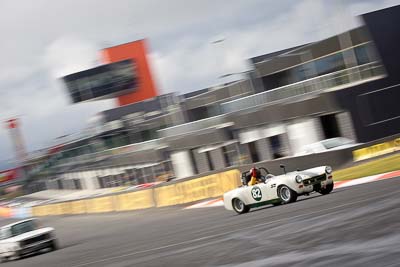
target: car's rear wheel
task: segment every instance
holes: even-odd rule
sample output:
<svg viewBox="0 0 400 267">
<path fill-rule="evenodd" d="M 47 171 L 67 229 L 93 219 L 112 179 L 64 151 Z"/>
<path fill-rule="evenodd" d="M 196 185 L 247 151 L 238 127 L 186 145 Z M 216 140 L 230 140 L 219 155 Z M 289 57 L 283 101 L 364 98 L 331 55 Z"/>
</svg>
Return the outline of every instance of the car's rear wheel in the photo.
<svg viewBox="0 0 400 267">
<path fill-rule="evenodd" d="M 245 205 L 245 203 L 241 200 L 238 198 L 236 198 L 232 200 L 232 205 L 234 210 L 239 214 L 247 213 L 250 209 L 249 206 Z"/>
<path fill-rule="evenodd" d="M 283 204 L 286 204 L 294 202 L 297 200 L 297 193 L 291 189 L 287 186 L 285 185 L 283 185 L 278 188 L 278 195 L 281 200 L 282 205 Z"/>
<path fill-rule="evenodd" d="M 334 188 L 334 184 L 333 183 L 326 185 L 326 187 L 325 188 L 321 188 L 318 192 L 323 195 L 329 194 L 333 189 Z"/>
</svg>

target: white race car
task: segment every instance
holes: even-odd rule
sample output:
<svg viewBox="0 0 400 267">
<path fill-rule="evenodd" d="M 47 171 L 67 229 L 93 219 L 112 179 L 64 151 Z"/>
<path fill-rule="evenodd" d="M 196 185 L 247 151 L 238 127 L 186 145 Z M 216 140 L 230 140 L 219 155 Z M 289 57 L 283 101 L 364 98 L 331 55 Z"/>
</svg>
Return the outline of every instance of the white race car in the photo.
<svg viewBox="0 0 400 267">
<path fill-rule="evenodd" d="M 224 205 L 227 210 L 233 210 L 240 214 L 247 213 L 252 208 L 270 204 L 277 205 L 290 203 L 296 201 L 299 195 L 307 195 L 314 191 L 318 192 L 324 195 L 329 193 L 333 190 L 334 184 L 332 174 L 332 168 L 329 166 L 322 166 L 301 171 L 297 171 L 286 173 L 285 166 L 281 165 L 285 174 L 275 176 L 269 173 L 267 169 L 263 168 L 258 168 L 263 171 L 259 178 L 259 184 L 248 186 L 246 177 L 249 177 L 249 172 L 242 173 L 242 186 L 238 188 L 225 193 L 223 197 L 224 201 Z"/>
<path fill-rule="evenodd" d="M 17 259 L 25 255 L 40 251 L 44 249 L 57 250 L 57 241 L 54 233 L 54 229 L 50 227 L 42 228 L 39 227 L 39 223 L 37 219 L 28 219 L 7 225 L 0 228 L 0 257 L 1 261 L 6 261 L 10 259 Z"/>
</svg>

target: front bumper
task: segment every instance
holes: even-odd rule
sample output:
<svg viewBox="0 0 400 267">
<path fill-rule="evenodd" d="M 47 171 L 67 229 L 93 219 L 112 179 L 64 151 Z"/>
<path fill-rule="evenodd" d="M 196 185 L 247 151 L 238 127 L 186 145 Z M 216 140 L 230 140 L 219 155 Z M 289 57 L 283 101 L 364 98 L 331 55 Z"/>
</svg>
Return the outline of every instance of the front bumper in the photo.
<svg viewBox="0 0 400 267">
<path fill-rule="evenodd" d="M 21 256 L 33 253 L 47 248 L 51 248 L 52 247 L 54 242 L 55 242 L 55 239 L 47 239 L 49 240 L 44 240 L 21 248 L 20 250 L 16 251 L 16 256 Z"/>
<path fill-rule="evenodd" d="M 306 194 L 310 193 L 314 191 L 318 191 L 322 188 L 325 188 L 327 185 L 332 184 L 333 184 L 333 180 L 331 176 L 330 175 L 331 178 L 326 177 L 324 180 L 319 179 L 308 183 L 301 183 L 297 186 L 296 191 L 299 195 Z"/>
</svg>

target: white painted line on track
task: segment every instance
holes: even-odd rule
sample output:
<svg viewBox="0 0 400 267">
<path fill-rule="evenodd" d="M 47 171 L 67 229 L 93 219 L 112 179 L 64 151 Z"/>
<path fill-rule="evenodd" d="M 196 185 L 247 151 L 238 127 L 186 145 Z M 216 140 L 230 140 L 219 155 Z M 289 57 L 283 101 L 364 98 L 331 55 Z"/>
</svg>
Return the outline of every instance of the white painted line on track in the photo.
<svg viewBox="0 0 400 267">
<path fill-rule="evenodd" d="M 367 183 L 376 181 L 377 179 L 380 175 L 372 175 L 374 176 L 370 176 L 356 179 L 347 181 L 344 183 L 339 185 L 337 188 L 341 188 L 351 186 Z"/>
<path fill-rule="evenodd" d="M 203 201 L 199 203 L 189 206 L 183 209 L 192 209 L 199 208 L 212 207 L 216 207 L 223 206 L 223 202 L 222 198 L 217 198 L 219 199 L 215 199 L 204 201 Z"/>
</svg>

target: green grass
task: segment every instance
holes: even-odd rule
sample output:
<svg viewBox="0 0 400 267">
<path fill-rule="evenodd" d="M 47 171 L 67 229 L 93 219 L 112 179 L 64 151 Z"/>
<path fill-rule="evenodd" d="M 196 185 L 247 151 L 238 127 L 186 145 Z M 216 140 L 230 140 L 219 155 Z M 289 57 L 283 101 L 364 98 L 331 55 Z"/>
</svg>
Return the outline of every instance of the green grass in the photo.
<svg viewBox="0 0 400 267">
<path fill-rule="evenodd" d="M 371 161 L 347 168 L 336 171 L 334 171 L 333 176 L 335 181 L 349 180 L 377 174 L 387 172 L 393 171 L 400 170 L 400 154 L 397 154 L 390 156 Z"/>
</svg>

